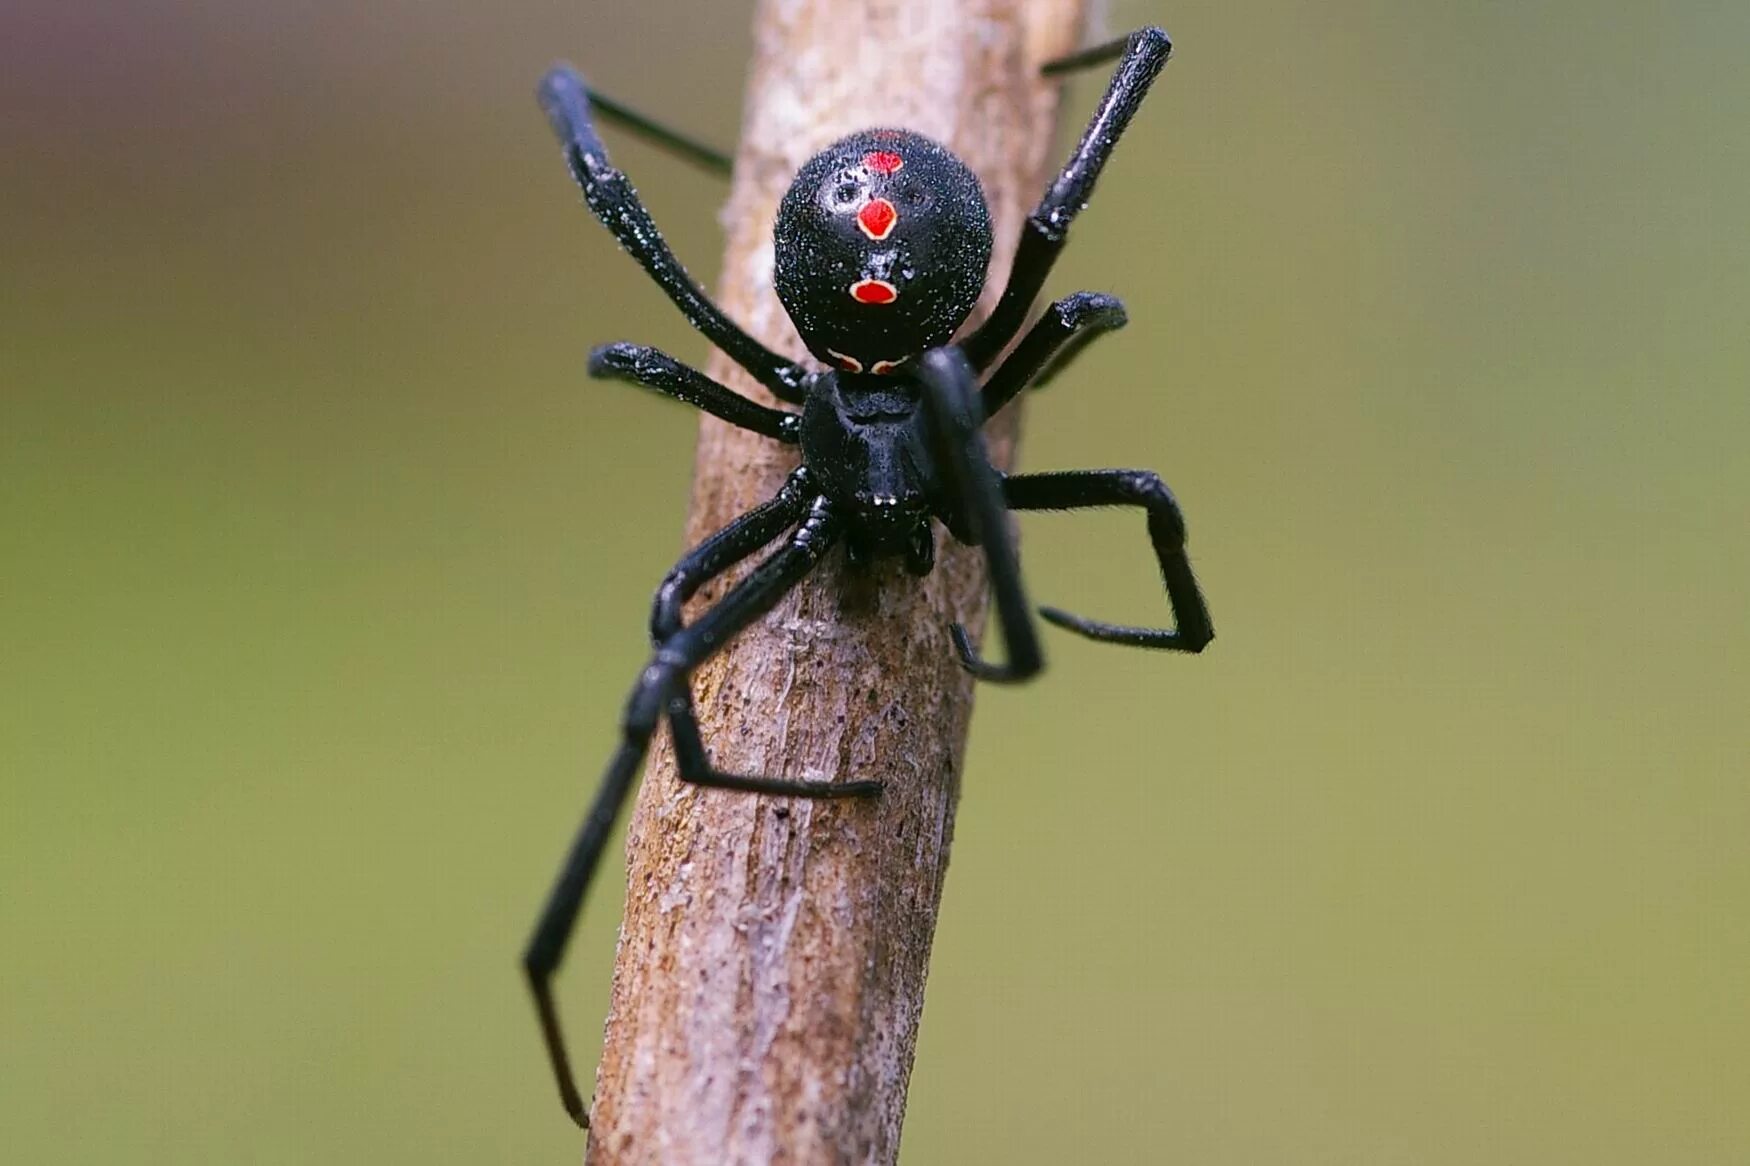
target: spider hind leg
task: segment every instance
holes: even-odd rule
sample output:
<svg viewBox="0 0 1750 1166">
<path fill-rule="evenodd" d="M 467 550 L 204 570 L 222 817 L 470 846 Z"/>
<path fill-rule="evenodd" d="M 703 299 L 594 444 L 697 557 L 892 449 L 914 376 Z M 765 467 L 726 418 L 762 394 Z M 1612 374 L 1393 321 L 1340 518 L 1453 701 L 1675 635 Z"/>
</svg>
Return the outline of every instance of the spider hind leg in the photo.
<svg viewBox="0 0 1750 1166">
<path fill-rule="evenodd" d="M 586 892 L 658 723 L 666 712 L 676 725 L 677 757 L 685 740 L 698 740 L 686 687 L 691 670 L 724 648 L 734 636 L 772 608 L 815 567 L 839 537 L 842 523 L 825 500 L 800 487 L 793 475 L 794 491 L 743 517 L 683 561 L 658 593 L 658 627 L 669 632 L 671 608 L 675 626 L 662 640 L 630 693 L 621 722 L 621 739 L 562 866 L 526 948 L 523 963 L 554 1074 L 566 1110 L 580 1126 L 588 1127 L 587 1111 L 572 1070 L 551 984 L 572 932 Z M 786 542 L 692 625 L 678 626 L 679 605 L 701 584 L 754 552 L 785 528 L 812 498 L 808 514 Z M 705 774 L 718 780 L 700 782 L 756 791 L 804 796 L 851 796 L 870 793 L 871 782 L 827 786 Z"/>
<path fill-rule="evenodd" d="M 1149 534 L 1175 620 L 1174 629 L 1131 627 L 1087 619 L 1055 608 L 1041 608 L 1041 614 L 1047 621 L 1096 641 L 1198 653 L 1213 639 L 1214 631 L 1208 609 L 1185 553 L 1185 524 L 1176 501 L 1158 475 L 1144 470 L 1082 470 L 1008 476 L 1003 483 L 1006 501 L 1013 510 L 1072 510 L 1111 506 L 1135 506 L 1146 510 Z"/>
</svg>

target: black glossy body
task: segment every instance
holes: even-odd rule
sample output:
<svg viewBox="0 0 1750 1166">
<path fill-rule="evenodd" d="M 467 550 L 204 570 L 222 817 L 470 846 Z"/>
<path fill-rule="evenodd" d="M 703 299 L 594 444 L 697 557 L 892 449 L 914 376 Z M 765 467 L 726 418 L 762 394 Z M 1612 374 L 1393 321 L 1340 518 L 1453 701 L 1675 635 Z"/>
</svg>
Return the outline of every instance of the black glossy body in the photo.
<svg viewBox="0 0 1750 1166">
<path fill-rule="evenodd" d="M 1015 683 L 1037 674 L 1044 661 L 1007 517 L 1009 511 L 1125 506 L 1142 510 L 1176 627 L 1122 627 L 1042 607 L 1044 620 L 1093 640 L 1186 652 L 1200 652 L 1214 632 L 1187 556 L 1182 514 L 1160 477 L 1145 470 L 1082 470 L 1004 476 L 986 456 L 980 428 L 1021 391 L 1056 376 L 1092 338 L 1126 324 L 1123 306 L 1112 296 L 1082 291 L 1054 301 L 1008 353 L 1101 169 L 1172 49 L 1165 33 L 1152 28 L 1045 66 L 1051 74 L 1118 59 L 1110 85 L 1074 152 L 1024 226 L 1009 279 L 991 317 L 958 342 L 952 340 L 980 296 L 991 251 L 990 217 L 975 176 L 944 147 L 905 130 L 871 130 L 841 139 L 805 163 L 781 204 L 774 230 L 776 289 L 807 347 L 827 368 L 811 370 L 772 353 L 726 317 L 680 266 L 594 129 L 589 91 L 574 70 L 558 67 L 543 80 L 539 95 L 589 207 L 697 329 L 794 411 L 755 402 L 654 348 L 628 343 L 607 344 L 590 354 L 590 374 L 633 381 L 799 450 L 801 464 L 777 494 L 688 552 L 658 587 L 650 619 L 654 653 L 632 689 L 620 721 L 621 738 L 525 951 L 524 963 L 563 1102 L 580 1125 L 588 1120 L 569 1063 L 550 984 L 594 871 L 659 722 L 670 727 L 680 779 L 704 786 L 791 797 L 863 797 L 881 791 L 879 774 L 823 783 L 719 772 L 711 763 L 694 712 L 688 674 L 771 608 L 837 546 L 854 562 L 901 555 L 912 574 L 928 574 L 935 560 L 934 522 L 983 551 L 1007 662 L 982 660 L 958 624 L 948 629 L 961 663 L 980 679 Z M 726 157 L 614 105 L 597 110 L 715 169 Z M 707 583 L 773 543 L 777 548 L 688 625 L 683 605 Z"/>
<path fill-rule="evenodd" d="M 936 438 L 923 408 L 919 386 L 903 372 L 894 377 L 829 373 L 822 373 L 810 384 L 802 415 L 801 453 L 803 465 L 814 473 L 818 490 L 851 518 L 846 547 L 854 561 L 900 553 L 914 574 L 927 574 L 934 562 L 933 515 L 965 537 L 964 527 L 939 469 Z"/>
<path fill-rule="evenodd" d="M 810 351 L 830 368 L 881 375 L 931 347 L 945 344 L 972 310 L 983 287 L 992 248 L 990 217 L 979 181 L 956 156 L 932 140 L 910 131 L 883 129 L 852 134 L 821 151 L 802 167 L 780 205 L 774 225 L 774 285 L 778 296 Z"/>
</svg>

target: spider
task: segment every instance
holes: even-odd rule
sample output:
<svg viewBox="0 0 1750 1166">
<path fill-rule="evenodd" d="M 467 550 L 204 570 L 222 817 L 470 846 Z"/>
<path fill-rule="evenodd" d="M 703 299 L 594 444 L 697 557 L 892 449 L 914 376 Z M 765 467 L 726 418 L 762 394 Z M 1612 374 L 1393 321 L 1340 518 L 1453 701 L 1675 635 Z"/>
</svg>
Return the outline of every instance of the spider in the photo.
<svg viewBox="0 0 1750 1166">
<path fill-rule="evenodd" d="M 1118 59 L 1108 88 L 1072 155 L 1024 226 L 1008 281 L 990 318 L 954 342 L 980 296 L 993 244 L 989 213 L 977 177 L 947 149 L 916 132 L 886 128 L 854 132 L 806 161 L 781 202 L 774 226 L 775 290 L 807 348 L 826 368 L 814 369 L 785 360 L 742 331 L 702 291 L 674 257 L 624 174 L 613 167 L 592 122 L 592 109 L 725 172 L 729 160 L 590 92 L 577 72 L 563 65 L 547 73 L 537 93 L 589 208 L 700 332 L 797 413 L 756 403 L 654 348 L 617 342 L 591 352 L 589 373 L 643 385 L 800 451 L 800 464 L 773 498 L 733 521 L 680 558 L 656 591 L 650 623 L 655 652 L 635 683 L 621 720 L 622 737 L 525 950 L 524 965 L 563 1104 L 586 1129 L 586 1111 L 573 1077 L 550 985 L 592 876 L 659 721 L 668 719 L 681 780 L 703 786 L 793 797 L 844 798 L 879 794 L 879 779 L 823 783 L 722 773 L 712 767 L 693 710 L 689 674 L 770 609 L 838 544 L 854 565 L 896 555 L 916 577 L 933 569 L 936 519 L 958 542 L 983 548 L 1007 661 L 983 660 L 958 624 L 949 629 L 960 662 L 979 679 L 1012 684 L 1033 677 L 1044 663 L 1005 511 L 1123 506 L 1142 508 L 1174 618 L 1174 629 L 1123 627 L 1042 607 L 1043 619 L 1093 640 L 1196 653 L 1214 636 L 1210 617 L 1185 553 L 1185 527 L 1175 499 L 1155 473 L 1124 469 L 1003 475 L 987 458 L 980 427 L 1025 388 L 1053 376 L 1095 336 L 1126 324 L 1124 306 L 1112 296 L 1082 291 L 1053 302 L 1005 359 L 997 360 L 1021 329 L 1099 174 L 1172 49 L 1166 33 L 1152 27 L 1045 65 L 1053 75 Z M 782 537 L 782 545 L 691 624 L 683 623 L 682 606 L 705 584 Z"/>
</svg>

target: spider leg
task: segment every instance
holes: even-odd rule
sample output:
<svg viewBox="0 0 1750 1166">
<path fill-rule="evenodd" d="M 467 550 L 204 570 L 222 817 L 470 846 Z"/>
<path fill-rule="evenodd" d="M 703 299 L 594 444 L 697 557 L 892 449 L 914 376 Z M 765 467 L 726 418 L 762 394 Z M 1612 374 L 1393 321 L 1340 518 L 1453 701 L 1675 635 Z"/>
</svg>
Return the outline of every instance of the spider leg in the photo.
<svg viewBox="0 0 1750 1166">
<path fill-rule="evenodd" d="M 1000 477 L 987 458 L 980 427 L 983 422 L 973 368 L 957 347 L 950 346 L 927 351 L 918 363 L 924 403 L 941 446 L 943 474 L 953 494 L 959 517 L 985 552 L 998 619 L 1009 658 L 1008 664 L 994 664 L 977 657 L 964 628 L 956 623 L 950 629 L 961 663 L 978 678 L 998 682 L 1021 682 L 1036 674 L 1044 665 L 1040 644 L 1023 587 L 1014 541 L 1008 525 Z"/>
<path fill-rule="evenodd" d="M 587 95 L 591 106 L 602 114 L 603 120 L 616 124 L 694 165 L 720 177 L 727 178 L 731 175 L 734 160 L 726 153 L 672 129 L 595 90 L 589 90 Z"/>
<path fill-rule="evenodd" d="M 1130 36 L 1126 35 L 1098 45 L 1090 46 L 1052 60 L 1041 66 L 1041 74 L 1048 76 L 1062 76 L 1118 59 L 1129 46 Z"/>
<path fill-rule="evenodd" d="M 670 572 L 657 591 L 651 616 L 652 641 L 661 646 L 683 629 L 683 606 L 704 584 L 755 552 L 800 518 L 814 492 L 806 467 L 795 471 L 774 500 L 750 512 L 688 553 Z M 884 783 L 873 779 L 832 784 L 729 774 L 713 770 L 696 721 L 689 682 L 677 686 L 666 707 L 680 779 L 699 785 L 784 796 L 831 798 L 879 794 Z"/>
<path fill-rule="evenodd" d="M 1024 226 L 1005 289 L 992 315 L 961 344 L 976 370 L 984 371 L 1021 328 L 1063 246 L 1070 223 L 1088 201 L 1098 176 L 1172 50 L 1170 40 L 1161 28 L 1147 27 L 1125 38 L 1123 54 L 1106 92 L 1070 158 Z"/>
<path fill-rule="evenodd" d="M 1175 620 L 1175 629 L 1128 627 L 1086 619 L 1055 608 L 1040 608 L 1043 619 L 1096 641 L 1199 653 L 1215 635 L 1208 610 L 1185 553 L 1185 527 L 1182 514 L 1170 491 L 1154 472 L 1129 470 L 1087 470 L 1007 476 L 1002 485 L 1007 504 L 1014 510 L 1073 510 L 1093 507 L 1127 505 L 1145 509 L 1148 528 Z"/>
<path fill-rule="evenodd" d="M 1079 292 L 1053 302 L 1020 342 L 991 375 L 982 391 L 983 414 L 988 420 L 1003 408 L 1025 387 L 1042 387 L 1063 370 L 1088 343 L 1106 331 L 1123 327 L 1128 319 L 1122 304 L 1116 297 L 1090 292 Z"/>
<path fill-rule="evenodd" d="M 549 71 L 538 88 L 538 98 L 563 146 L 569 167 L 591 210 L 698 330 L 782 400 L 800 404 L 805 370 L 775 354 L 738 327 L 707 296 L 676 259 L 625 175 L 611 164 L 606 149 L 593 127 L 589 92 L 580 74 L 564 64 Z"/>
<path fill-rule="evenodd" d="M 600 346 L 591 352 L 587 369 L 592 377 L 621 379 L 642 385 L 699 408 L 734 425 L 788 444 L 799 444 L 801 416 L 756 403 L 655 348 L 621 342 Z"/>
<path fill-rule="evenodd" d="M 808 468 L 800 467 L 792 472 L 774 497 L 739 516 L 684 554 L 665 576 L 654 594 L 648 625 L 653 646 L 660 647 L 682 628 L 683 607 L 702 587 L 771 542 L 802 519 L 810 500 L 817 496 Z"/>
<path fill-rule="evenodd" d="M 662 641 L 631 692 L 621 723 L 622 738 L 552 888 L 524 954 L 523 962 L 563 1104 L 574 1120 L 587 1128 L 587 1115 L 571 1069 L 550 984 L 576 920 L 585 893 L 663 711 L 692 669 L 723 647 L 739 632 L 773 607 L 785 593 L 814 568 L 840 535 L 842 525 L 825 500 L 816 498 L 810 513 L 784 546 L 768 558 L 696 622 Z"/>
</svg>

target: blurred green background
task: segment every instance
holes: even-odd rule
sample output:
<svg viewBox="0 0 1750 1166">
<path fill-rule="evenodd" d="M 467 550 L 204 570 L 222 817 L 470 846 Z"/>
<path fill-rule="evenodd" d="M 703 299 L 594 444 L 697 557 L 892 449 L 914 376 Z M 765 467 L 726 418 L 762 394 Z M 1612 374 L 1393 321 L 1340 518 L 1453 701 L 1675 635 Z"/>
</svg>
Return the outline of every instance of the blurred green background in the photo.
<svg viewBox="0 0 1750 1166">
<path fill-rule="evenodd" d="M 1750 406 L 1750 94 L 1742 63 L 1750 5 L 1180 1 L 1116 6 L 1113 28 L 1161 21 L 1181 50 L 1106 177 L 1051 287 L 1120 293 L 1135 321 L 1031 407 L 1026 466 L 1156 466 L 1184 501 L 1221 638 L 1202 659 L 1168 659 L 1051 637 L 1052 672 L 1031 688 L 981 693 L 905 1140 L 906 1162 L 1723 1163 L 1750 1161 L 1750 617 Z M 643 656 L 647 594 L 680 547 L 694 418 L 582 371 L 590 343 L 633 337 L 700 360 L 705 348 L 580 208 L 529 94 L 551 58 L 574 57 L 606 88 L 719 142 L 735 135 L 751 3 L 20 4 L 0 20 L 0 1143 L 17 1163 L 569 1162 L 580 1144 L 555 1105 L 515 960 Z M 1036 595 L 1102 616 L 1164 616 L 1139 520 L 1121 515 L 1027 520 L 1025 550 Z M 722 187 L 647 149 L 615 142 L 680 254 L 714 279 Z M 564 1004 L 588 1057 L 604 1010 L 618 892 L 603 888 L 562 977 Z M 1101 81 L 1071 87 L 1072 121 L 1093 106 Z"/>
</svg>

